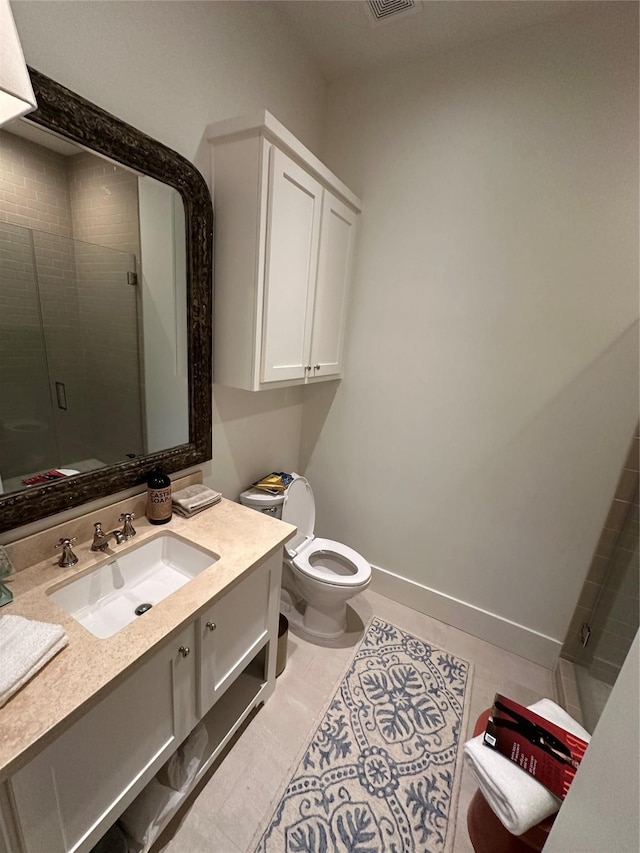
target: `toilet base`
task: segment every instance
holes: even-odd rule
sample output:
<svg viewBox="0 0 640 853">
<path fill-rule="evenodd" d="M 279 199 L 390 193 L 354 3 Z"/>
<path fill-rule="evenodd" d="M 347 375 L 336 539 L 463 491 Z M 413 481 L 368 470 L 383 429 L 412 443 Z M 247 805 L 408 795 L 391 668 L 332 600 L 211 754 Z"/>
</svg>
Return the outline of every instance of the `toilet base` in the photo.
<svg viewBox="0 0 640 853">
<path fill-rule="evenodd" d="M 341 602 L 334 606 L 320 610 L 307 602 L 302 603 L 302 607 L 289 603 L 288 607 L 283 598 L 282 607 L 290 623 L 302 633 L 318 639 L 331 640 L 341 638 L 346 631 L 347 611 L 346 602 Z"/>
<path fill-rule="evenodd" d="M 347 602 L 357 594 L 364 591 L 369 585 L 370 578 L 363 584 L 356 587 L 336 586 L 319 583 L 301 574 L 285 560 L 283 566 L 281 599 L 283 610 L 295 628 L 312 638 L 327 640 L 334 640 L 343 636 L 347 630 Z"/>
</svg>

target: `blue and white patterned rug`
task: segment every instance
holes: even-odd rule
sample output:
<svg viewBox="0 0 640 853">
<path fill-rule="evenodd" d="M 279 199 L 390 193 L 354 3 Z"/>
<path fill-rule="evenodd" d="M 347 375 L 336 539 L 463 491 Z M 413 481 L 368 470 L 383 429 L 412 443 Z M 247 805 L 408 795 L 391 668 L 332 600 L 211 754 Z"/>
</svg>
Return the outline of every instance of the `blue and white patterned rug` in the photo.
<svg viewBox="0 0 640 853">
<path fill-rule="evenodd" d="M 465 715 L 465 703 L 471 665 L 374 616 L 349 667 L 320 722 L 257 845 L 255 853 L 444 853 L 451 849 L 457 803 L 457 786 L 462 760 L 459 741 Z"/>
</svg>

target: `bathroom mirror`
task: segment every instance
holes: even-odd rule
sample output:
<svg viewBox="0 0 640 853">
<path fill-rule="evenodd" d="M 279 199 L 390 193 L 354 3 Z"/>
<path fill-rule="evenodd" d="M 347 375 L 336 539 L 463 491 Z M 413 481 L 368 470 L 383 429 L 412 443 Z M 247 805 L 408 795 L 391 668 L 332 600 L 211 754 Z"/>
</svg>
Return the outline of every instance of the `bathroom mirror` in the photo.
<svg viewBox="0 0 640 853">
<path fill-rule="evenodd" d="M 5 297 L 0 287 L 0 322 L 4 344 L 0 340 L 0 461 L 5 460 L 0 508 L 0 532 L 143 482 L 151 468 L 161 463 L 169 473 L 211 459 L 211 327 L 212 209 L 208 189 L 199 171 L 183 157 L 38 72 L 29 69 L 39 108 L 15 126 L 1 131 L 15 161 L 26 164 L 19 179 L 39 209 L 32 218 L 4 214 L 0 223 L 0 271 Z M 61 161 L 69 185 L 54 189 Z M 41 479 L 60 469 L 65 476 L 57 479 Z M 53 187 L 37 185 L 43 173 Z M 65 196 L 63 214 L 58 208 L 59 196 Z"/>
</svg>

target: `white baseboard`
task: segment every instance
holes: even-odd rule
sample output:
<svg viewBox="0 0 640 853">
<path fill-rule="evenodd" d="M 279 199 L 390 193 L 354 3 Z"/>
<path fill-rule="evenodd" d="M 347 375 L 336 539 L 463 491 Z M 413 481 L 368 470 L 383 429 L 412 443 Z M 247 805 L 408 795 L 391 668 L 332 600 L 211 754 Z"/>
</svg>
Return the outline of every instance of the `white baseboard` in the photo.
<svg viewBox="0 0 640 853">
<path fill-rule="evenodd" d="M 547 668 L 551 670 L 555 668 L 562 646 L 561 642 L 545 635 L 464 601 L 460 600 L 381 568 L 372 565 L 372 590 L 402 604 Z"/>
</svg>

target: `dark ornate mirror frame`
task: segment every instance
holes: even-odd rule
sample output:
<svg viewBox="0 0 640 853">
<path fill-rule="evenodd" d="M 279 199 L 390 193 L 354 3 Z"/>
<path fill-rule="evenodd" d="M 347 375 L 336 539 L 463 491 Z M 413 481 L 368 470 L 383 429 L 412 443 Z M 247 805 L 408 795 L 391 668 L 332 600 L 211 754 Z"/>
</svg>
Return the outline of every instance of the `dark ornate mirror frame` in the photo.
<svg viewBox="0 0 640 853">
<path fill-rule="evenodd" d="M 170 473 L 211 459 L 212 319 L 212 262 L 213 214 L 209 190 L 199 171 L 182 156 L 30 67 L 30 75 L 39 108 L 26 119 L 143 174 L 148 175 L 176 189 L 183 200 L 186 221 L 189 423 L 189 443 L 50 484 L 0 496 L 0 532 L 10 529 L 143 483 L 154 466 L 160 464 Z"/>
</svg>

